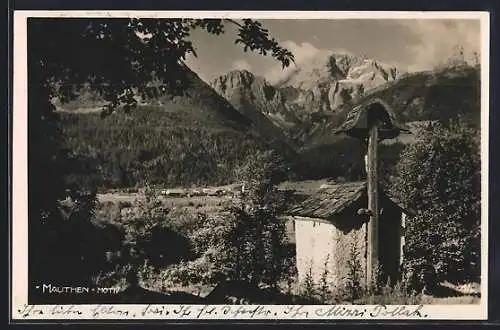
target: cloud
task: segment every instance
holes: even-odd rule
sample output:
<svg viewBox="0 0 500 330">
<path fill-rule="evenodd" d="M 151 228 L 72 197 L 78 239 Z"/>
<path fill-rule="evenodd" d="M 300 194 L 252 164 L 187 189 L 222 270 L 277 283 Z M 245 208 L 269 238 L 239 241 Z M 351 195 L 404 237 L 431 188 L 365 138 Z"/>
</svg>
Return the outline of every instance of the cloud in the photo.
<svg viewBox="0 0 500 330">
<path fill-rule="evenodd" d="M 250 64 L 245 60 L 243 60 L 239 59 L 239 60 L 234 61 L 232 67 L 233 70 L 244 70 L 251 71 L 252 68 Z"/>
<path fill-rule="evenodd" d="M 323 51 L 317 48 L 309 42 L 305 42 L 298 44 L 293 41 L 289 40 L 282 42 L 282 46 L 290 50 L 294 54 L 296 63 L 299 63 L 307 60 L 313 58 Z"/>
<path fill-rule="evenodd" d="M 293 63 L 287 68 L 283 69 L 280 63 L 274 65 L 271 69 L 266 72 L 265 77 L 270 83 L 274 84 L 284 80 L 299 68 L 314 67 L 321 67 L 325 62 L 328 56 L 334 53 L 338 53 L 353 54 L 345 49 L 324 49 L 318 48 L 308 42 L 298 43 L 288 40 L 281 43 L 281 45 L 289 50 L 294 54 L 295 64 Z"/>
<path fill-rule="evenodd" d="M 266 72 L 265 77 L 270 83 L 276 83 L 283 80 L 300 67 L 309 62 L 314 62 L 320 60 L 324 61 L 324 60 L 332 51 L 325 50 L 317 48 L 309 42 L 298 43 L 288 40 L 281 43 L 281 46 L 286 48 L 292 52 L 295 60 L 295 64 L 293 63 L 287 68 L 283 69 L 280 63 L 274 65 L 271 69 Z"/>
<path fill-rule="evenodd" d="M 481 43 L 480 45 L 480 22 L 476 20 L 407 20 L 409 21 L 401 23 L 408 28 L 420 39 L 419 43 L 406 47 L 413 59 L 408 68 L 409 71 L 425 70 L 430 69 L 444 62 L 455 54 L 457 45 L 463 47 L 465 60 L 472 61 L 474 53 L 480 54 Z"/>
</svg>

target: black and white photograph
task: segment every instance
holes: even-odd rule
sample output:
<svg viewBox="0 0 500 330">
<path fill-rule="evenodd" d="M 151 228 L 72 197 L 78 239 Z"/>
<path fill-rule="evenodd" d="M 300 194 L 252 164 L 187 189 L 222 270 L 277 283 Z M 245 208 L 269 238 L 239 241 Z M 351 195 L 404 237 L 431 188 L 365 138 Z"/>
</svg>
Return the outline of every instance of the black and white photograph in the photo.
<svg viewBox="0 0 500 330">
<path fill-rule="evenodd" d="M 397 13 L 383 12 L 82 12 L 18 11 L 14 13 L 13 191 L 12 232 L 12 318 L 17 319 L 416 319 L 486 319 L 487 302 L 487 227 L 489 16 L 486 12 Z"/>
</svg>

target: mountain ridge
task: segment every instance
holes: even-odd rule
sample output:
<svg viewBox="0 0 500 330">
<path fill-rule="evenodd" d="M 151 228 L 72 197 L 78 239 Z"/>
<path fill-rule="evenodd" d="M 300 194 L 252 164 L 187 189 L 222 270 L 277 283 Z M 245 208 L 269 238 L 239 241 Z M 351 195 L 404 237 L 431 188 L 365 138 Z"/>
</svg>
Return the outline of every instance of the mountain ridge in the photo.
<svg viewBox="0 0 500 330">
<path fill-rule="evenodd" d="M 480 71 L 479 67 L 460 65 L 407 74 L 388 84 L 372 90 L 359 99 L 357 105 L 373 98 L 380 98 L 391 106 L 401 122 L 444 121 L 460 117 L 467 117 L 469 124 L 476 127 L 480 127 Z M 335 140 L 332 131 L 342 123 L 352 106 L 346 105 L 339 109 L 338 113 L 329 117 L 329 119 L 315 127 L 307 139 L 309 144 L 328 143 L 329 138 Z"/>
<path fill-rule="evenodd" d="M 397 67 L 372 59 L 345 53 L 331 52 L 326 56 L 322 56 L 309 63 L 303 64 L 289 76 L 286 81 L 275 85 L 280 88 L 293 88 L 298 91 L 296 99 L 287 101 L 303 105 L 306 112 L 336 112 L 339 107 L 348 102 L 356 99 L 369 90 L 387 82 L 396 80 L 401 73 Z"/>
<path fill-rule="evenodd" d="M 218 76 L 210 82 L 210 86 L 238 110 L 249 117 L 258 117 L 262 114 L 298 146 L 301 142 L 303 133 L 313 123 L 323 120 L 324 117 L 336 112 L 345 104 L 350 104 L 361 97 L 365 92 L 396 80 L 401 73 L 396 67 L 374 60 L 364 58 L 350 54 L 330 52 L 326 55 L 322 53 L 307 63 L 297 67 L 289 73 L 285 80 L 272 84 L 265 78 L 254 74 L 247 70 L 231 70 L 225 74 Z"/>
<path fill-rule="evenodd" d="M 284 102 L 283 95 L 263 77 L 257 76 L 247 70 L 233 70 L 216 78 L 210 83 L 211 87 L 220 95 L 226 99 L 235 108 L 246 116 L 260 123 L 268 129 L 270 129 L 270 124 L 272 124 L 281 130 L 285 132 L 282 138 L 285 139 L 286 131 L 291 128 L 300 123 L 300 121 L 293 112 L 289 110 Z"/>
<path fill-rule="evenodd" d="M 148 179 L 143 172 L 169 184 L 182 185 L 197 183 L 228 183 L 232 177 L 229 173 L 245 162 L 246 154 L 271 148 L 283 155 L 292 163 L 297 179 L 310 179 L 341 176 L 355 181 L 364 177 L 364 151 L 359 141 L 332 132 L 342 123 L 352 107 L 373 97 L 380 98 L 391 106 L 403 123 L 446 120 L 462 115 L 468 116 L 470 122 L 478 127 L 480 116 L 480 72 L 478 67 L 460 65 L 422 72 L 403 74 L 377 62 L 364 59 L 356 62 L 358 66 L 349 68 L 348 60 L 335 62 L 340 73 L 315 82 L 307 82 L 313 89 L 306 92 L 293 86 L 274 85 L 246 70 L 233 70 L 207 84 L 193 72 L 194 83 L 183 96 L 160 95 L 149 101 L 148 113 L 142 113 L 143 105 L 128 115 L 118 114 L 104 125 L 90 114 L 67 120 L 67 138 L 81 153 L 91 154 L 97 152 L 104 163 L 114 185 L 119 185 L 125 173 L 135 173 L 134 182 L 142 182 Z M 330 96 L 325 91 L 335 90 L 334 95 L 340 95 L 340 86 L 347 88 L 345 73 L 351 72 L 350 78 L 367 78 L 366 85 L 375 85 L 361 92 L 353 89 L 344 93 L 350 96 L 337 104 L 334 109 L 317 107 Z M 411 136 L 380 147 L 385 150 L 384 158 L 394 163 L 404 145 L 413 141 Z M 321 84 L 325 85 L 318 98 L 305 97 Z M 141 140 L 150 145 L 150 149 L 134 152 L 135 148 L 141 149 Z M 96 138 L 113 140 L 112 144 L 100 142 Z M 382 67 L 385 74 L 377 70 Z M 108 163 L 107 158 L 115 159 Z"/>
</svg>

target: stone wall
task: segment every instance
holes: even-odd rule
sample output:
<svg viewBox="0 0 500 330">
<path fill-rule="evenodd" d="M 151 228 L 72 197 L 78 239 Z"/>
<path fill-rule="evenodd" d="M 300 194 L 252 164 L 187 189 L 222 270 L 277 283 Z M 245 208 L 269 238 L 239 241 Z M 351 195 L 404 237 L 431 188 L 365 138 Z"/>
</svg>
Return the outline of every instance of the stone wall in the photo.
<svg viewBox="0 0 500 330">
<path fill-rule="evenodd" d="M 352 251 L 354 247 L 358 254 L 357 257 L 360 263 L 360 275 L 364 277 L 366 270 L 366 230 L 364 225 L 357 228 L 340 230 L 333 224 L 317 219 L 295 217 L 296 250 L 297 256 L 297 265 L 299 281 L 302 283 L 310 270 L 314 281 L 318 284 L 325 269 L 325 261 L 327 261 L 328 277 L 328 281 L 332 287 L 344 287 L 349 268 L 348 261 L 353 258 Z"/>
</svg>

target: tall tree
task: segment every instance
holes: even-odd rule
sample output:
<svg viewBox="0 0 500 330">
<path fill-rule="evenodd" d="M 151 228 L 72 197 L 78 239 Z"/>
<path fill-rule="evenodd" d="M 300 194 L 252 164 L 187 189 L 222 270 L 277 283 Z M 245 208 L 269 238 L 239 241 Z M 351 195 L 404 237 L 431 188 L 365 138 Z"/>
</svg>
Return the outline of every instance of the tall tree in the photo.
<svg viewBox="0 0 500 330">
<path fill-rule="evenodd" d="M 397 174 L 393 187 L 393 192 L 407 207 L 418 211 L 418 215 L 408 220 L 405 241 L 405 263 L 414 284 L 432 286 L 434 281 L 448 280 L 453 282 L 478 281 L 480 273 L 480 229 L 481 201 L 479 135 L 477 131 L 470 129 L 461 121 L 447 126 L 436 124 L 430 126 L 422 132 L 420 141 L 407 147 L 404 151 L 397 166 Z"/>
</svg>

